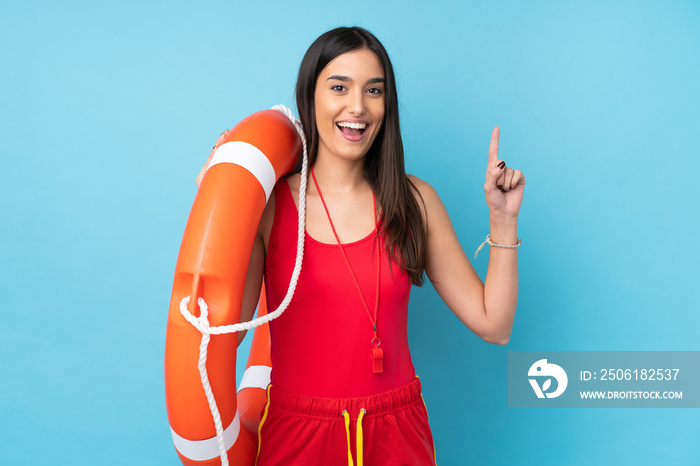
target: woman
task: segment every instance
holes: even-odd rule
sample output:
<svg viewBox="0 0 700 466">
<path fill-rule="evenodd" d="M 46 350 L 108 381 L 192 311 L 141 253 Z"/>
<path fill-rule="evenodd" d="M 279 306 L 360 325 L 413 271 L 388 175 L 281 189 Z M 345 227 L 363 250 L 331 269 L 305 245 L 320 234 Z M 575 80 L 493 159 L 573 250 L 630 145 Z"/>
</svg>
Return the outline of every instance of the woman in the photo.
<svg viewBox="0 0 700 466">
<path fill-rule="evenodd" d="M 434 447 L 420 385 L 411 362 L 406 333 L 408 297 L 411 285 L 422 285 L 426 273 L 443 300 L 465 325 L 489 343 L 507 344 L 513 323 L 518 289 L 517 248 L 517 221 L 526 179 L 497 159 L 499 128 L 493 129 L 484 188 L 490 213 L 491 241 L 492 249 L 484 285 L 462 250 L 445 208 L 434 189 L 424 181 L 405 174 L 395 81 L 391 62 L 382 44 L 369 32 L 358 27 L 334 29 L 322 35 L 308 49 L 301 64 L 296 89 L 297 105 L 309 147 L 310 176 L 306 198 L 306 240 L 304 263 L 292 304 L 283 315 L 270 323 L 273 368 L 259 441 L 258 465 L 283 464 L 380 464 L 435 464 Z M 285 294 L 295 255 L 299 175 L 298 170 L 278 183 L 262 217 L 250 261 L 241 321 L 251 320 L 264 274 L 269 308 L 275 309 Z M 224 140 L 225 131 L 211 152 Z"/>
</svg>

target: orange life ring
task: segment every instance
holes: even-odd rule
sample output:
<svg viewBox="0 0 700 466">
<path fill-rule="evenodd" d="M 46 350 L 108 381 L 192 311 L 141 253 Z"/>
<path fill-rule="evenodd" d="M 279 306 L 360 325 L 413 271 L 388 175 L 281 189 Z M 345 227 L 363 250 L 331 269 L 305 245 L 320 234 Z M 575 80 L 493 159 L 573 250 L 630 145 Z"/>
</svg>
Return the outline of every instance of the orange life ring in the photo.
<svg viewBox="0 0 700 466">
<path fill-rule="evenodd" d="M 220 463 L 220 449 L 209 403 L 203 389 L 203 379 L 198 368 L 203 335 L 181 312 L 182 302 L 193 316 L 207 318 L 211 327 L 240 323 L 240 310 L 248 264 L 257 228 L 268 198 L 277 180 L 291 170 L 301 151 L 301 140 L 293 123 L 281 111 L 267 110 L 250 115 L 233 128 L 224 142 L 217 150 L 197 192 L 186 226 L 176 265 L 165 343 L 165 389 L 167 412 L 175 446 L 184 465 L 212 465 Z M 252 431 L 241 427 L 236 390 L 236 355 L 238 334 L 213 335 L 208 346 L 205 369 L 220 416 L 226 456 L 232 465 L 249 465 L 253 463 L 257 447 L 257 424 Z M 197 304 L 203 302 L 208 306 L 201 311 Z"/>
</svg>

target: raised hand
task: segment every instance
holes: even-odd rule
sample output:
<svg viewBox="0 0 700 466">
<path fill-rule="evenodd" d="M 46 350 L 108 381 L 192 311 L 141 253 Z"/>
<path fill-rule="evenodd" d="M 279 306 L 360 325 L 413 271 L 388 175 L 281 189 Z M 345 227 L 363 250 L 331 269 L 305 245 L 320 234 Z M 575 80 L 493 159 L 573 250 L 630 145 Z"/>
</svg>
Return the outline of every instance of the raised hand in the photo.
<svg viewBox="0 0 700 466">
<path fill-rule="evenodd" d="M 199 186 L 215 152 L 217 148 L 221 145 L 226 137 L 229 133 L 228 129 L 221 134 L 215 143 L 209 155 L 207 160 L 202 168 L 196 178 L 196 183 L 199 188 Z"/>
<path fill-rule="evenodd" d="M 486 202 L 491 214 L 503 215 L 511 217 L 517 217 L 519 212 L 523 197 L 525 182 L 525 178 L 522 172 L 506 166 L 505 162 L 498 160 L 499 139 L 500 131 L 499 127 L 495 127 L 492 132 L 488 155 L 488 163 L 486 173 L 486 181 L 484 185 Z"/>
</svg>

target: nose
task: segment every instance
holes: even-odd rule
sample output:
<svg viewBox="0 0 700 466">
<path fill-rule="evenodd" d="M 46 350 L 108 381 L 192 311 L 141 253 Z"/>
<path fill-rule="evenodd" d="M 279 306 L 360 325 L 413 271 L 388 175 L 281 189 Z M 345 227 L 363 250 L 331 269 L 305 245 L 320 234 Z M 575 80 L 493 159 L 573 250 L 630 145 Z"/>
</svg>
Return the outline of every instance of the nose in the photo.
<svg viewBox="0 0 700 466">
<path fill-rule="evenodd" d="M 347 109 L 350 114 L 354 116 L 360 116 L 365 113 L 365 94 L 361 89 L 357 88 L 353 90 L 353 92 L 349 93 L 348 98 L 349 99 Z"/>
</svg>

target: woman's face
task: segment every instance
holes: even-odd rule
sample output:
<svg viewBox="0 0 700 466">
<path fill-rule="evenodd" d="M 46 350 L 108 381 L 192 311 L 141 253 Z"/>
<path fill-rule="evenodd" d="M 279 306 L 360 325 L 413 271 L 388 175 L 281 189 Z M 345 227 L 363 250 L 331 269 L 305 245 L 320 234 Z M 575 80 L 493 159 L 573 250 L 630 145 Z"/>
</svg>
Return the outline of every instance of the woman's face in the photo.
<svg viewBox="0 0 700 466">
<path fill-rule="evenodd" d="M 382 65 L 377 56 L 370 50 L 362 49 L 341 54 L 330 62 L 319 74 L 315 91 L 315 114 L 319 140 L 318 157 L 334 156 L 350 160 L 360 159 L 366 155 L 380 130 L 384 118 L 385 108 L 385 77 Z"/>
</svg>

